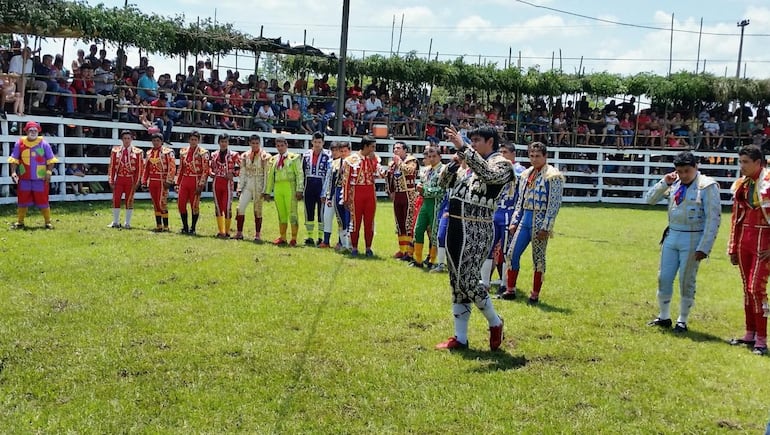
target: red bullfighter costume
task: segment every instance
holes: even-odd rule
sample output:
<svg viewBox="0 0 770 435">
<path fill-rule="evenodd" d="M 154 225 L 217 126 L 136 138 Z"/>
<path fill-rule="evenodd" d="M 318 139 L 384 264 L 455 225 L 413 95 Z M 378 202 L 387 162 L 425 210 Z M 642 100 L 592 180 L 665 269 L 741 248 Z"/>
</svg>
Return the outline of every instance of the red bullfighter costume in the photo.
<svg viewBox="0 0 770 435">
<path fill-rule="evenodd" d="M 168 214 L 168 197 L 169 187 L 173 186 L 176 172 L 176 165 L 174 151 L 169 147 L 161 146 L 157 148 L 153 148 L 147 152 L 142 180 L 142 185 L 146 186 L 149 190 L 153 204 L 156 223 L 156 232 L 169 231 Z"/>
<path fill-rule="evenodd" d="M 351 233 L 352 255 L 358 255 L 358 242 L 360 229 L 363 221 L 365 242 L 367 255 L 371 256 L 371 249 L 374 233 L 374 220 L 376 208 L 375 177 L 380 176 L 380 158 L 373 153 L 365 158 L 359 151 L 344 159 L 343 164 L 343 178 L 342 182 L 343 194 L 343 203 L 347 205 L 351 211 L 352 222 L 353 226 Z"/>
<path fill-rule="evenodd" d="M 416 158 L 410 154 L 397 164 L 392 160 L 385 175 L 388 194 L 393 196 L 393 205 L 399 244 L 399 251 L 395 254 L 395 258 L 411 257 L 412 253 L 411 241 L 415 224 L 415 202 L 418 196 L 416 189 L 416 176 L 419 166 Z"/>
<path fill-rule="evenodd" d="M 756 178 L 743 176 L 732 185 L 733 196 L 732 217 L 728 248 L 728 255 L 736 255 L 743 280 L 745 322 L 746 334 L 741 341 L 748 343 L 754 342 L 754 349 L 767 349 L 767 317 L 770 312 L 766 290 L 770 266 L 769 262 L 759 259 L 759 252 L 770 249 L 770 169 L 762 168 Z"/>
<path fill-rule="evenodd" d="M 118 146 L 111 149 L 110 160 L 108 170 L 108 180 L 113 192 L 113 197 L 112 201 L 113 209 L 113 221 L 109 227 L 120 227 L 119 217 L 122 199 L 125 197 L 125 205 L 126 211 L 124 228 L 131 228 L 131 219 L 133 211 L 134 194 L 142 179 L 143 163 L 143 152 L 140 148 L 132 146 Z"/>
<path fill-rule="evenodd" d="M 183 148 L 180 152 L 180 164 L 176 183 L 179 187 L 178 192 L 178 207 L 183 225 L 182 233 L 187 233 L 194 234 L 199 216 L 200 196 L 206 185 L 210 171 L 209 164 L 209 155 L 208 151 L 198 145 L 194 148 L 190 147 Z M 192 223 L 188 230 L 188 223 L 187 204 L 190 204 L 192 219 Z"/>
<path fill-rule="evenodd" d="M 15 144 L 12 153 L 8 159 L 12 176 L 17 183 L 18 218 L 14 228 L 24 228 L 24 221 L 28 207 L 34 205 L 42 211 L 46 228 L 52 229 L 48 197 L 49 191 L 49 181 L 53 165 L 58 162 L 49 144 L 37 134 L 41 129 L 38 123 L 31 121 L 25 125 L 25 131 L 34 130 L 35 134 L 20 138 Z"/>
<path fill-rule="evenodd" d="M 232 216 L 232 202 L 234 187 L 233 177 L 238 176 L 240 161 L 240 156 L 238 153 L 225 148 L 216 151 L 212 154 L 210 164 L 210 174 L 213 178 L 213 190 L 215 210 L 219 232 L 217 236 L 221 238 L 229 238 Z"/>
</svg>

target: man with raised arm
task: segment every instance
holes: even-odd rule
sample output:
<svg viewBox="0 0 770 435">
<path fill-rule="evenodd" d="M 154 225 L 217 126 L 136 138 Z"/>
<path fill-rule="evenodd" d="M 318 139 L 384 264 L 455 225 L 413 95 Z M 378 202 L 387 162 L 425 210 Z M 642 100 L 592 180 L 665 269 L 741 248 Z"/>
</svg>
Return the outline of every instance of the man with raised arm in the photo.
<svg viewBox="0 0 770 435">
<path fill-rule="evenodd" d="M 489 345 L 491 350 L 496 350 L 501 346 L 503 338 L 503 320 L 497 314 L 487 291 L 480 283 L 480 267 L 488 253 L 493 239 L 493 214 L 499 197 L 505 185 L 516 177 L 512 164 L 498 152 L 500 141 L 497 130 L 492 127 L 483 127 L 469 132 L 471 146 L 467 145 L 457 131 L 451 127 L 445 129 L 446 138 L 456 147 L 456 154 L 441 174 L 439 181 L 444 188 L 451 189 L 448 208 L 448 218 L 446 242 L 447 259 L 452 290 L 452 310 L 455 334 L 446 341 L 438 344 L 436 349 L 466 349 L 468 345 L 468 324 L 473 304 L 483 313 L 489 325 Z M 463 162 L 467 164 L 469 171 L 459 171 Z"/>
</svg>

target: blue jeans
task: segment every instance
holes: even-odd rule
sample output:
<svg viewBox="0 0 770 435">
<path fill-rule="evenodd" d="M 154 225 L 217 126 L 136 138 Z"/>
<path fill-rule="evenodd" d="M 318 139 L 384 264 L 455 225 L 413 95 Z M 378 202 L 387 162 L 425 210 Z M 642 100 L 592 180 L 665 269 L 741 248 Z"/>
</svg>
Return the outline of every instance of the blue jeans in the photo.
<svg viewBox="0 0 770 435">
<path fill-rule="evenodd" d="M 48 82 L 47 92 L 67 94 L 66 96 L 61 96 L 61 99 L 64 100 L 66 113 L 70 113 L 74 112 L 74 106 L 73 101 L 70 90 L 66 88 L 61 87 L 54 81 Z M 47 106 L 49 107 L 54 107 L 56 103 L 56 95 L 48 95 Z"/>
<path fill-rule="evenodd" d="M 155 123 L 159 130 L 163 132 L 163 137 L 165 142 L 170 142 L 171 133 L 174 123 L 170 118 L 165 123 L 165 130 L 164 127 L 164 120 L 161 118 L 156 118 Z"/>
</svg>

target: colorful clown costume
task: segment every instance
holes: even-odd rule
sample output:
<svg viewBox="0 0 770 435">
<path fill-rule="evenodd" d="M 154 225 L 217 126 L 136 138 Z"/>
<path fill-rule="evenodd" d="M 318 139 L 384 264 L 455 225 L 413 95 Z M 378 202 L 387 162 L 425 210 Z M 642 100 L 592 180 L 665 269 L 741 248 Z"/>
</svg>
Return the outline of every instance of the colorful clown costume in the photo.
<svg viewBox="0 0 770 435">
<path fill-rule="evenodd" d="M 18 219 L 15 227 L 23 228 L 28 207 L 33 205 L 40 209 L 45 221 L 46 228 L 52 228 L 51 223 L 48 195 L 51 172 L 54 164 L 58 162 L 50 146 L 42 137 L 38 136 L 33 139 L 27 136 L 19 139 L 15 144 L 12 152 L 8 160 L 13 178 L 17 181 L 17 193 Z M 27 130 L 30 124 L 37 124 L 30 121 Z M 35 131 L 40 131 L 39 125 Z"/>
<path fill-rule="evenodd" d="M 149 150 L 146 155 L 142 179 L 142 185 L 146 186 L 149 190 L 153 205 L 156 224 L 155 232 L 169 231 L 168 206 L 168 197 L 169 189 L 174 183 L 174 179 L 176 172 L 176 164 L 174 152 L 170 147 L 160 145 Z"/>
<path fill-rule="evenodd" d="M 562 195 L 565 179 L 561 172 L 549 164 L 545 164 L 539 171 L 533 167 L 526 169 L 520 176 L 518 184 L 518 197 L 511 223 L 515 230 L 510 243 L 507 256 L 510 260 L 510 269 L 507 274 L 507 292 L 516 292 L 516 282 L 520 268 L 520 258 L 528 245 L 532 243 L 532 255 L 534 266 L 533 287 L 529 302 L 537 303 L 542 286 L 543 278 L 546 271 L 546 251 L 548 239 L 552 233 L 556 218 L 562 202 Z M 536 236 L 541 231 L 547 232 L 548 236 L 541 239 Z"/>
</svg>

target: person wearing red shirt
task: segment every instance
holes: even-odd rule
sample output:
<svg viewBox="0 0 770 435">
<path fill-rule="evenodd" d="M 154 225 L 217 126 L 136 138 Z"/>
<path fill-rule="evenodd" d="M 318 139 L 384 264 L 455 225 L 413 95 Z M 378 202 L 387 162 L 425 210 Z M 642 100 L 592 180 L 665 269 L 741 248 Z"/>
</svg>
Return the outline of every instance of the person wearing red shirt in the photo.
<svg viewBox="0 0 770 435">
<path fill-rule="evenodd" d="M 732 185 L 733 199 L 731 226 L 728 244 L 728 253 L 731 263 L 739 267 L 743 281 L 745 325 L 744 337 L 731 339 L 730 344 L 753 346 L 753 353 L 759 355 L 768 354 L 767 341 L 767 322 L 770 311 L 767 294 L 767 283 L 770 272 L 770 218 L 770 209 L 767 205 L 770 201 L 770 172 L 765 165 L 765 157 L 762 149 L 754 145 L 748 145 L 738 151 L 741 177 Z"/>
<path fill-rule="evenodd" d="M 133 132 L 124 129 L 121 133 L 122 146 L 114 147 L 111 151 L 108 172 L 108 178 L 109 184 L 113 191 L 113 219 L 109 227 L 114 228 L 121 228 L 120 219 L 121 200 L 125 196 L 125 223 L 122 227 L 130 230 L 135 190 L 140 186 L 143 167 L 143 152 L 140 148 L 132 146 Z"/>
<path fill-rule="evenodd" d="M 232 216 L 232 202 L 234 187 L 234 177 L 238 176 L 240 161 L 240 155 L 236 152 L 232 151 L 228 149 L 229 141 L 229 136 L 224 133 L 219 135 L 218 139 L 219 149 L 212 154 L 210 165 L 210 174 L 213 178 L 213 189 L 215 209 L 215 213 L 219 231 L 216 238 L 229 239 Z"/>
<path fill-rule="evenodd" d="M 147 152 L 144 167 L 142 179 L 142 186 L 149 191 L 153 204 L 156 222 L 155 232 L 169 232 L 168 209 L 168 197 L 169 187 L 173 186 L 173 182 L 176 171 L 176 163 L 173 149 L 163 145 L 163 138 L 161 134 L 155 133 L 151 137 L 152 149 Z"/>
<path fill-rule="evenodd" d="M 164 142 L 170 142 L 172 130 L 174 123 L 168 116 L 167 110 L 169 106 L 166 94 L 164 93 L 160 93 L 159 97 L 148 104 L 154 109 L 151 109 L 153 121 L 157 127 L 162 133 Z"/>
<path fill-rule="evenodd" d="M 72 86 L 79 95 L 96 96 L 95 85 L 93 78 L 93 69 L 88 63 L 80 67 L 81 76 L 73 80 Z M 89 98 L 78 98 L 78 107 L 81 112 L 93 112 L 94 110 L 96 99 L 88 97 Z"/>
<path fill-rule="evenodd" d="M 376 142 L 374 137 L 368 135 L 361 138 L 357 152 L 343 160 L 342 200 L 344 205 L 351 213 L 353 226 L 351 233 L 351 241 L 352 247 L 351 256 L 358 256 L 358 243 L 360 230 L 363 222 L 366 252 L 366 256 L 370 258 L 374 255 L 371 248 L 374 234 L 374 221 L 376 206 L 375 179 L 384 175 L 380 165 L 380 158 L 375 154 Z"/>
<path fill-rule="evenodd" d="M 180 161 L 176 181 L 178 196 L 178 207 L 183 227 L 180 233 L 194 235 L 199 217 L 200 197 L 202 192 L 205 188 L 209 175 L 210 160 L 208 151 L 198 145 L 201 139 L 199 131 L 192 131 L 188 140 L 189 146 L 180 150 Z M 189 203 L 192 216 L 192 224 L 188 227 L 188 218 L 187 207 Z"/>
</svg>

